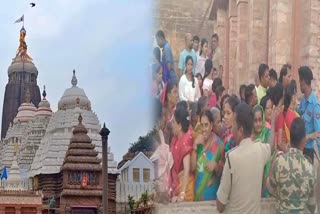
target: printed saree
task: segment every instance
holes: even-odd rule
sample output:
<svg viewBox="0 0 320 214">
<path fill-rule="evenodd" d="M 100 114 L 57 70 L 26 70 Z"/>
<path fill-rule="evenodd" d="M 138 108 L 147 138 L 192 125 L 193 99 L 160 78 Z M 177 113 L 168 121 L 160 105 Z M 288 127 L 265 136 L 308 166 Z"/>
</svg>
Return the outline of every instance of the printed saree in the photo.
<svg viewBox="0 0 320 214">
<path fill-rule="evenodd" d="M 220 180 L 218 176 L 216 175 L 215 171 L 211 172 L 206 170 L 206 165 L 211 161 L 219 162 L 221 158 L 223 148 L 223 144 L 221 140 L 218 136 L 214 135 L 213 143 L 211 145 L 206 151 L 203 151 L 203 146 L 199 145 L 197 149 L 197 166 L 196 170 L 195 191 L 195 201 L 216 200 L 218 188 L 219 188 Z"/>
</svg>

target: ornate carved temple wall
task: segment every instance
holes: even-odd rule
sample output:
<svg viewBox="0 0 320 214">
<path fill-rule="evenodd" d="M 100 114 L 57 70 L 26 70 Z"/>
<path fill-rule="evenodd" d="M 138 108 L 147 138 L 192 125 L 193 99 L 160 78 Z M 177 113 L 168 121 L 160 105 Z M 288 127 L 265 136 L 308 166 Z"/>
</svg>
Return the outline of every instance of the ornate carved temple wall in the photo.
<svg viewBox="0 0 320 214">
<path fill-rule="evenodd" d="M 178 1 L 158 0 L 155 9 L 155 30 L 162 29 L 167 36 L 167 39 L 172 47 L 175 60 L 177 63 L 180 51 L 184 48 L 184 33 L 188 32 L 208 38 L 214 33 L 218 33 L 220 38 L 220 47 L 222 48 L 224 60 L 224 84 L 228 89 L 237 93 L 240 83 L 253 83 L 256 74 L 260 63 L 266 63 L 278 72 L 283 64 L 290 63 L 293 65 L 293 76 L 297 79 L 297 71 L 300 65 L 308 65 L 312 68 L 315 79 L 313 86 L 318 95 L 320 92 L 320 67 L 320 48 L 320 2 L 316 0 L 221 0 L 207 0 L 200 3 L 196 1 Z M 206 11 L 209 5 L 209 12 Z"/>
</svg>

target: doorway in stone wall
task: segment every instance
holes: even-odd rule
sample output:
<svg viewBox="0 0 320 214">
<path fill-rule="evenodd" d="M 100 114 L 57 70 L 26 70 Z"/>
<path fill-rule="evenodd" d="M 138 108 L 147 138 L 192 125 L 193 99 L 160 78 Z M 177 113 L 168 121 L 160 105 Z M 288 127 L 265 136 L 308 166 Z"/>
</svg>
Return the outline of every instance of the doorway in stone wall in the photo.
<svg viewBox="0 0 320 214">
<path fill-rule="evenodd" d="M 82 207 L 78 207 L 76 208 L 72 208 L 71 211 L 72 214 L 97 214 L 98 212 L 97 213 L 97 208 L 92 208 Z"/>
</svg>

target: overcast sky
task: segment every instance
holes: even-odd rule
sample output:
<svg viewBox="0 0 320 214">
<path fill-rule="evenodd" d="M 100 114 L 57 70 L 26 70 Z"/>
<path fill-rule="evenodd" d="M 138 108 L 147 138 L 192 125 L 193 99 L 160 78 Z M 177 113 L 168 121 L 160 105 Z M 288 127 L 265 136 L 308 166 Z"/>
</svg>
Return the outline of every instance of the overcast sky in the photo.
<svg viewBox="0 0 320 214">
<path fill-rule="evenodd" d="M 53 111 L 57 111 L 57 105 L 65 89 L 71 87 L 72 70 L 75 69 L 79 87 L 83 88 L 91 102 L 93 109 L 97 114 L 102 125 L 104 121 L 111 132 L 109 139 L 109 143 L 117 161 L 119 162 L 131 143 L 137 140 L 140 135 L 145 135 L 150 128 L 150 118 L 149 81 L 148 68 L 152 44 L 151 25 L 152 0 L 34 0 L 36 7 L 30 8 L 30 1 L 22 0 L 1 1 L 0 14 L 0 73 L 0 106 L 1 118 L 5 85 L 7 81 L 7 69 L 11 62 L 19 45 L 19 32 L 23 23 L 12 24 L 23 14 L 25 15 L 25 28 L 27 32 L 26 40 L 28 47 L 28 53 L 32 57 L 39 72 L 38 79 L 38 84 L 41 90 L 46 84 L 47 97 Z"/>
</svg>

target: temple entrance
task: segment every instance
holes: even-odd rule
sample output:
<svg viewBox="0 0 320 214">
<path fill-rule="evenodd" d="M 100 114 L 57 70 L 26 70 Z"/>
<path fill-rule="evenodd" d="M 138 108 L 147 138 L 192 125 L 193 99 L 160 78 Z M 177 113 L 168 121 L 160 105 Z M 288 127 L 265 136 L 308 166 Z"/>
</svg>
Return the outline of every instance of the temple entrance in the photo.
<svg viewBox="0 0 320 214">
<path fill-rule="evenodd" d="M 98 212 L 97 213 L 97 208 L 90 208 L 82 207 L 78 207 L 76 208 L 72 208 L 71 210 L 71 214 L 97 214 Z"/>
</svg>

